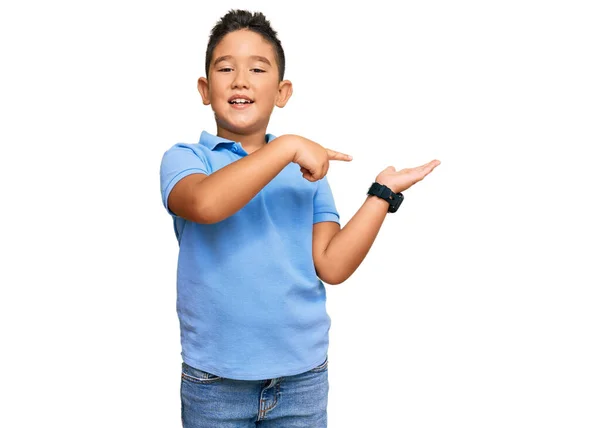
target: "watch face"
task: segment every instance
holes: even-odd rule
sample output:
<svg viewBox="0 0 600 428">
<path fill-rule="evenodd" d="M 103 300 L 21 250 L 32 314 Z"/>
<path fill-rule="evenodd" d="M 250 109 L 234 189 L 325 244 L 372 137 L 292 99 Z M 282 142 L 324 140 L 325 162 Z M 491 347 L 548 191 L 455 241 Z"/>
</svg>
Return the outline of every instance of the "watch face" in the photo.
<svg viewBox="0 0 600 428">
<path fill-rule="evenodd" d="M 396 212 L 401 204 L 404 198 L 402 194 L 400 193 L 395 195 L 397 196 L 391 204 L 390 202 L 390 212 Z"/>
</svg>

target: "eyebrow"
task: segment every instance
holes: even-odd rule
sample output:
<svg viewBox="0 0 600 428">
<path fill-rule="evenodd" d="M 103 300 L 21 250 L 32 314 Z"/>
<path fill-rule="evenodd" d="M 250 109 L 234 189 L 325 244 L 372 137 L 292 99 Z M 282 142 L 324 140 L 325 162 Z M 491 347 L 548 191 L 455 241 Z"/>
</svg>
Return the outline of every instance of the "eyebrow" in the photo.
<svg viewBox="0 0 600 428">
<path fill-rule="evenodd" d="M 266 63 L 271 67 L 271 63 L 266 57 L 257 55 L 254 55 L 250 56 L 250 60 L 251 59 Z M 230 55 L 226 55 L 224 56 L 218 57 L 213 64 L 213 66 L 215 66 L 220 62 L 230 60 L 234 57 Z"/>
</svg>

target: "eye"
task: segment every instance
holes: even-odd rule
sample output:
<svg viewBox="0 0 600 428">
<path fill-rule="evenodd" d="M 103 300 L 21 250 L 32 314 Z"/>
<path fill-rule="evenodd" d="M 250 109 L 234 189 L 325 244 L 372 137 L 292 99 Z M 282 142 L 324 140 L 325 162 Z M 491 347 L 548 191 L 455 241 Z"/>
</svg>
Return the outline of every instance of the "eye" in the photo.
<svg viewBox="0 0 600 428">
<path fill-rule="evenodd" d="M 252 70 L 252 71 L 256 71 L 260 73 L 264 73 L 266 71 L 264 70 L 255 68 L 253 69 Z"/>
<path fill-rule="evenodd" d="M 232 68 L 226 67 L 218 70 L 219 72 L 228 70 L 232 70 Z"/>
</svg>

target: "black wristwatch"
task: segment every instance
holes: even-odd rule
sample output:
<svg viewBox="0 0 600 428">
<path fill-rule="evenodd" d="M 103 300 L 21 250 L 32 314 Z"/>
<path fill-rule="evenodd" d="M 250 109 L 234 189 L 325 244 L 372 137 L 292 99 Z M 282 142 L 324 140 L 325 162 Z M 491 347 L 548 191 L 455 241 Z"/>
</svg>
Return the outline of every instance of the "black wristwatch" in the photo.
<svg viewBox="0 0 600 428">
<path fill-rule="evenodd" d="M 403 193 L 395 193 L 388 187 L 382 184 L 375 182 L 373 182 L 366 195 L 373 195 L 381 198 L 386 200 L 389 204 L 388 212 L 393 213 L 397 211 L 404 198 Z"/>
</svg>

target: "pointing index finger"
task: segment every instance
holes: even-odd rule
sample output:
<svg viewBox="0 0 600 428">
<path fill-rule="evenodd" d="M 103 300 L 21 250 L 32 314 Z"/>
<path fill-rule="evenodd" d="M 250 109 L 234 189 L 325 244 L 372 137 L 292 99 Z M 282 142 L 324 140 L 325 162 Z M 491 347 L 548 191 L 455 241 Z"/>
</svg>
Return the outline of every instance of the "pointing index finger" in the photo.
<svg viewBox="0 0 600 428">
<path fill-rule="evenodd" d="M 328 154 L 329 160 L 336 160 L 349 161 L 353 159 L 353 157 L 347 154 L 346 154 L 329 149 L 326 149 Z"/>
</svg>

